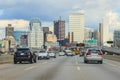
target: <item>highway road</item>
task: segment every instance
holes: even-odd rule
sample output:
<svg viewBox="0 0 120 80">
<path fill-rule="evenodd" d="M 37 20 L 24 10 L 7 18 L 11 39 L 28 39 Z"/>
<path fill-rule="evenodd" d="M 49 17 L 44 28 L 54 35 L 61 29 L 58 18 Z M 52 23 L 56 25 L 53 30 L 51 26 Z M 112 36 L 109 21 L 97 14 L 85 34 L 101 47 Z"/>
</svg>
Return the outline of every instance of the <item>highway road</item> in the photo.
<svg viewBox="0 0 120 80">
<path fill-rule="evenodd" d="M 44 60 L 40 60 L 36 62 L 38 63 L 30 64 L 26 63 L 18 64 L 1 64 L 0 67 L 0 80 L 120 80 L 120 62 L 117 62 L 109 60 L 104 59 L 104 63 L 102 64 L 98 64 L 94 63 L 84 64 L 83 61 L 83 57 L 76 56 L 72 57 L 62 56 L 61 57 L 57 57 L 56 59 Z"/>
</svg>

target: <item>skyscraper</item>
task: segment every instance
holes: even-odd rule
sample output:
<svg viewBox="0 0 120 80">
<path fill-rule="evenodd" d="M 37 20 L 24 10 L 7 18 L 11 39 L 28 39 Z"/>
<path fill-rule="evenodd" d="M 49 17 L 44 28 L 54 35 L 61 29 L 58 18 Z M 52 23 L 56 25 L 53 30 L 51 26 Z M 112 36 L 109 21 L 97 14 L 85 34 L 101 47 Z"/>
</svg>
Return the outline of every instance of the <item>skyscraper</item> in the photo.
<svg viewBox="0 0 120 80">
<path fill-rule="evenodd" d="M 65 38 L 65 21 L 63 20 L 57 20 L 59 21 L 54 21 L 54 33 L 56 36 L 58 40 L 64 40 Z"/>
<path fill-rule="evenodd" d="M 14 32 L 14 26 L 13 28 L 11 24 L 8 24 L 8 27 L 6 27 L 6 36 L 13 36 Z"/>
<path fill-rule="evenodd" d="M 99 38 L 100 46 L 104 45 L 103 44 L 103 23 L 99 23 Z"/>
<path fill-rule="evenodd" d="M 28 35 L 21 35 L 20 38 L 20 45 L 23 47 L 27 47 L 28 45 Z"/>
<path fill-rule="evenodd" d="M 14 31 L 14 37 L 18 45 L 19 43 L 20 45 L 20 39 L 21 35 L 27 35 L 27 32 L 25 31 Z"/>
<path fill-rule="evenodd" d="M 84 40 L 84 14 L 82 13 L 73 13 L 69 15 L 69 27 L 70 39 L 70 43 L 74 42 L 77 43 L 75 42 L 79 43 L 82 43 Z"/>
<path fill-rule="evenodd" d="M 30 21 L 30 25 L 28 33 L 28 47 L 33 48 L 41 48 L 43 45 L 43 31 L 41 25 L 41 23 L 39 19 L 33 19 Z"/>
</svg>

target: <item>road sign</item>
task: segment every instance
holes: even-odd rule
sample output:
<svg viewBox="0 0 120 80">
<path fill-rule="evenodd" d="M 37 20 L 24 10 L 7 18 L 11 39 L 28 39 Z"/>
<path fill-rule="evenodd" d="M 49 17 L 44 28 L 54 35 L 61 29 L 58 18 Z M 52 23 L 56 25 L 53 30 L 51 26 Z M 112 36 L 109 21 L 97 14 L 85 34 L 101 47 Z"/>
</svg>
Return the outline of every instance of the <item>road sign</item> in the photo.
<svg viewBox="0 0 120 80">
<path fill-rule="evenodd" d="M 97 43 L 97 40 L 88 40 L 88 43 Z"/>
<path fill-rule="evenodd" d="M 0 47 L 2 47 L 2 43 L 0 43 Z"/>
</svg>

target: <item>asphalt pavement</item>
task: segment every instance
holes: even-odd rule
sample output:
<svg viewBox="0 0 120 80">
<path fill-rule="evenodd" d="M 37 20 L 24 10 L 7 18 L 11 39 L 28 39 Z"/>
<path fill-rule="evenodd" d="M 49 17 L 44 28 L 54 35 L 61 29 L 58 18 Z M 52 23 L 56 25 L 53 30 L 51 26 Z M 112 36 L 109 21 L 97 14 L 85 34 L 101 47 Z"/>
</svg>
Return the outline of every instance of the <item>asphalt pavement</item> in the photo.
<svg viewBox="0 0 120 80">
<path fill-rule="evenodd" d="M 76 56 L 72 57 L 62 56 L 57 56 L 57 58 L 52 58 L 49 60 L 40 60 L 36 62 L 38 63 L 28 64 L 30 63 L 14 64 L 13 63 L 7 64 L 1 64 L 0 67 L 0 80 L 120 80 L 120 62 L 113 61 L 111 60 L 106 60 L 105 58 L 103 64 L 92 63 L 88 63 L 88 64 L 83 63 L 83 57 Z"/>
</svg>

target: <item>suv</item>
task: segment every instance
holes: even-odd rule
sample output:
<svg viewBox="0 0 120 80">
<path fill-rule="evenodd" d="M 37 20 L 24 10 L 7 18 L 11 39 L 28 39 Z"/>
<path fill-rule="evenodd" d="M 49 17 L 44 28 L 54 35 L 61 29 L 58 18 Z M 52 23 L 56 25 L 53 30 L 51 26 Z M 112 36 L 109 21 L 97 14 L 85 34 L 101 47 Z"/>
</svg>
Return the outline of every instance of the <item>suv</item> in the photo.
<svg viewBox="0 0 120 80">
<path fill-rule="evenodd" d="M 14 54 L 14 64 L 18 63 L 16 62 L 22 63 L 22 61 L 29 61 L 31 63 L 35 62 L 36 64 L 36 55 L 29 49 L 31 48 L 17 48 L 16 52 Z"/>
</svg>

